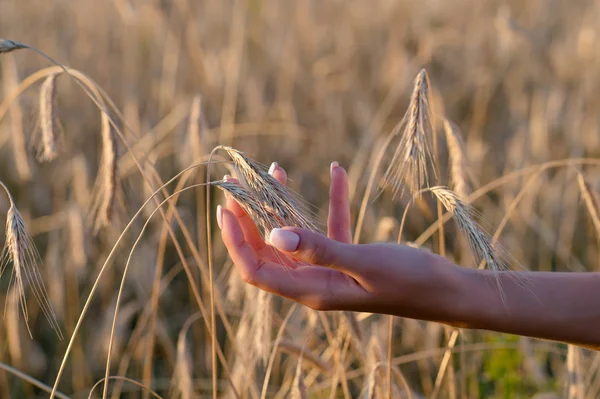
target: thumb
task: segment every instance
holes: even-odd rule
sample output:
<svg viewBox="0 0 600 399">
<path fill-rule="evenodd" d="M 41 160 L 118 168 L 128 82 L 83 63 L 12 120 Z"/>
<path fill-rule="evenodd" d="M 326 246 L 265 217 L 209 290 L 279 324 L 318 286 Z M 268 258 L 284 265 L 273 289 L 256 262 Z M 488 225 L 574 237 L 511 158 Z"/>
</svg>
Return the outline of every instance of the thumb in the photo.
<svg viewBox="0 0 600 399">
<path fill-rule="evenodd" d="M 294 258 L 316 265 L 327 266 L 347 273 L 356 272 L 359 263 L 352 245 L 342 243 L 328 238 L 320 233 L 316 233 L 306 229 L 285 227 L 287 228 L 276 228 L 272 230 L 269 236 L 269 243 L 280 251 L 288 254 Z"/>
</svg>

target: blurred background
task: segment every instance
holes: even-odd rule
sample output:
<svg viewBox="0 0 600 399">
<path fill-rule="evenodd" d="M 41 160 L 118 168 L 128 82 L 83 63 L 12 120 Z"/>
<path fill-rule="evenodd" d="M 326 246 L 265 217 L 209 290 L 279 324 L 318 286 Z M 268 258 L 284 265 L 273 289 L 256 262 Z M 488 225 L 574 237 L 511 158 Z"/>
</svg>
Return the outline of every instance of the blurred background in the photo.
<svg viewBox="0 0 600 399">
<path fill-rule="evenodd" d="M 47 397 L 47 393 L 9 370 L 9 366 L 52 387 L 73 329 L 100 269 L 123 228 L 155 188 L 192 163 L 203 161 L 216 144 L 232 145 L 267 166 L 275 160 L 288 171 L 292 187 L 317 207 L 321 220 L 325 220 L 330 161 L 337 161 L 349 171 L 354 221 L 357 216 L 378 151 L 406 111 L 416 75 L 424 67 L 430 77 L 435 136 L 439 143 L 439 183 L 449 184 L 448 152 L 442 125 L 445 117 L 463 138 L 470 199 L 517 264 L 531 270 L 597 271 L 600 253 L 592 216 L 582 201 L 576 173 L 582 173 L 592 191 L 598 189 L 600 93 L 600 4 L 592 1 L 354 0 L 303 1 L 247 0 L 134 0 L 80 1 L 1 0 L 0 5 L 0 36 L 36 47 L 67 66 L 86 74 L 114 100 L 129 145 L 154 185 L 150 191 L 125 144 L 118 142 L 118 205 L 109 226 L 94 235 L 89 220 L 101 158 L 100 111 L 65 74 L 58 77 L 55 110 L 60 121 L 63 151 L 54 162 L 40 164 L 34 157 L 40 129 L 40 80 L 54 69 L 21 83 L 51 64 L 32 51 L 20 51 L 0 56 L 0 107 L 11 107 L 0 119 L 0 179 L 9 186 L 41 254 L 46 288 L 68 339 L 59 342 L 32 299 L 29 304 L 33 338 L 29 338 L 22 319 L 8 306 L 0 330 L 0 398 Z M 242 287 L 217 235 L 213 240 L 218 339 L 225 361 L 218 364 L 218 397 L 260 398 L 266 374 L 265 397 L 285 398 L 305 387 L 304 397 L 385 397 L 388 342 L 388 317 L 358 313 L 352 326 L 339 313 L 319 313 Z M 209 304 L 209 286 L 206 273 L 207 240 L 204 188 L 183 193 L 176 207 L 179 222 L 167 214 L 181 250 L 174 245 L 159 214 L 154 217 L 134 253 L 118 311 L 110 375 L 128 376 L 166 397 L 211 397 L 211 340 L 198 303 Z M 598 398 L 600 358 L 593 352 L 571 349 L 575 363 L 568 366 L 566 345 L 482 331 L 461 331 L 448 364 L 441 362 L 452 332 L 437 324 L 396 318 L 393 336 L 393 397 L 503 398 L 567 396 L 570 371 L 577 374 L 582 398 Z M 93 384 L 104 377 L 117 294 L 127 257 L 144 221 L 139 219 L 120 244 L 85 317 L 58 388 L 72 398 L 87 397 Z M 385 192 L 367 205 L 360 242 L 395 241 L 405 204 Z M 435 203 L 426 198 L 411 210 L 403 238 L 438 253 L 440 238 L 428 228 L 436 222 Z M 451 221 L 445 228 L 446 256 L 465 267 L 477 266 Z M 148 397 L 136 385 L 115 378 L 107 391 L 115 397 Z M 8 271 L 0 282 L 0 304 L 11 302 Z M 393 155 L 395 140 L 375 175 L 381 177 Z M 185 184 L 205 182 L 205 168 L 199 168 Z M 258 354 L 273 351 L 271 371 Z M 212 178 L 219 180 L 228 167 L 216 164 Z M 26 83 L 28 88 L 14 101 L 11 94 Z M 0 210 L 5 213 L 9 202 L 0 195 Z M 444 376 L 437 391 L 435 382 L 442 367 Z M 214 192 L 211 213 L 222 196 Z M 149 206 L 142 216 L 145 220 L 155 207 Z"/>
</svg>

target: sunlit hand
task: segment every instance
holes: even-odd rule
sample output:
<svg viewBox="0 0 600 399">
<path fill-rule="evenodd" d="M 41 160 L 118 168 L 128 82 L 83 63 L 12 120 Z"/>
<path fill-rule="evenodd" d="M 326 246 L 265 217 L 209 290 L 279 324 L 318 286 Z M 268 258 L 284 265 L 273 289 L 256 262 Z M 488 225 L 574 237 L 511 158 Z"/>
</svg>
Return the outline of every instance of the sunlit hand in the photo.
<svg viewBox="0 0 600 399">
<path fill-rule="evenodd" d="M 351 245 L 351 240 L 347 174 L 335 162 L 331 168 L 331 178 L 328 226 L 328 237 L 305 229 L 287 227 L 273 230 L 269 238 L 269 244 L 265 243 L 253 222 L 231 198 L 227 200 L 227 209 L 219 207 L 218 218 L 222 231 L 222 237 L 231 257 L 244 280 L 262 289 L 288 298 L 318 310 L 348 310 L 390 314 L 418 319 L 443 322 L 455 326 L 484 329 L 549 339 L 600 348 L 600 300 L 597 294 L 600 281 L 600 273 L 530 273 L 526 287 L 510 273 L 495 273 L 458 267 L 442 257 L 404 245 L 388 244 Z M 284 170 L 274 165 L 270 173 L 285 185 L 286 175 Z M 498 278 L 507 301 L 502 300 L 497 289 Z M 288 258 L 297 259 L 296 263 L 281 261 Z"/>
<path fill-rule="evenodd" d="M 269 237 L 269 244 L 264 241 L 253 221 L 232 198 L 227 198 L 226 209 L 218 208 L 218 219 L 222 229 L 222 237 L 231 257 L 244 281 L 269 292 L 289 298 L 315 309 L 326 310 L 358 310 L 398 314 L 398 310 L 403 309 L 406 316 L 433 318 L 432 315 L 418 313 L 423 306 L 415 306 L 414 294 L 425 288 L 422 274 L 415 269 L 421 263 L 442 263 L 442 258 L 406 246 L 381 244 L 361 245 L 352 245 L 347 173 L 337 163 L 333 163 L 330 170 L 331 180 L 329 198 L 328 237 L 305 229 L 287 227 L 273 230 Z M 282 184 L 286 184 L 286 172 L 274 163 L 270 172 Z M 278 251 L 300 261 L 296 264 L 282 264 L 283 257 Z M 428 303 L 427 299 L 419 298 L 421 303 Z"/>
</svg>

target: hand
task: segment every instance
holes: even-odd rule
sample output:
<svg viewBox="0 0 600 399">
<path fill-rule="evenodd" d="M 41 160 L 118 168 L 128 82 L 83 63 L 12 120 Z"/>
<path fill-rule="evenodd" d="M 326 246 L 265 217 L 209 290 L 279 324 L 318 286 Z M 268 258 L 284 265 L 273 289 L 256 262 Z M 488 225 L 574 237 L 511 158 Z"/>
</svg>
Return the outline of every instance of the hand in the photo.
<svg viewBox="0 0 600 399">
<path fill-rule="evenodd" d="M 600 281 L 600 273 L 532 273 L 527 276 L 527 287 L 510 272 L 497 273 L 487 271 L 460 268 L 443 258 L 433 254 L 403 245 L 389 244 L 352 245 L 351 240 L 347 174 L 334 162 L 331 169 L 331 178 L 328 226 L 328 237 L 305 229 L 285 227 L 271 231 L 269 239 L 271 246 L 265 243 L 253 222 L 232 199 L 227 199 L 227 209 L 218 208 L 218 217 L 223 239 L 231 257 L 244 280 L 262 289 L 291 299 L 318 310 L 347 310 L 389 314 L 418 319 L 441 322 L 458 327 L 483 329 L 555 340 L 600 349 L 600 298 L 597 294 Z M 286 172 L 275 165 L 272 169 L 272 175 L 285 185 Z M 506 300 L 504 301 L 496 288 L 499 278 Z M 282 259 L 295 259 L 299 261 L 281 263 Z"/>
<path fill-rule="evenodd" d="M 440 302 L 447 302 L 451 277 L 448 272 L 457 268 L 447 268 L 450 263 L 435 255 L 402 245 L 386 244 L 352 245 L 352 240 L 348 194 L 348 178 L 344 169 L 333 162 L 330 173 L 331 177 L 328 225 L 328 237 L 305 229 L 287 227 L 273 230 L 269 238 L 269 245 L 263 240 L 253 221 L 232 198 L 227 198 L 226 209 L 219 208 L 217 217 L 222 230 L 222 237 L 231 257 L 245 282 L 272 293 L 283 296 L 318 310 L 349 310 L 385 313 L 442 321 Z M 286 184 L 286 172 L 275 164 L 270 172 L 281 184 Z M 298 263 L 283 264 L 282 259 L 298 259 Z"/>
</svg>

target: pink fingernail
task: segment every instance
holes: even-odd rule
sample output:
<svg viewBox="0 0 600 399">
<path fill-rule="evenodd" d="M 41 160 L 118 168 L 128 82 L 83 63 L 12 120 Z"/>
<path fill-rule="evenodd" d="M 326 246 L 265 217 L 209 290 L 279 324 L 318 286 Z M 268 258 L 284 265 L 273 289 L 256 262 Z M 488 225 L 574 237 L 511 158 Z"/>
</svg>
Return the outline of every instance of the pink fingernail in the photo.
<svg viewBox="0 0 600 399">
<path fill-rule="evenodd" d="M 217 215 L 216 220 L 217 218 L 217 223 L 220 229 L 222 229 L 222 225 L 223 211 L 221 205 L 219 205 L 218 204 L 216 213 Z"/>
<path fill-rule="evenodd" d="M 335 168 L 339 167 L 339 163 L 336 161 L 335 161 L 331 163 L 330 168 L 330 177 L 333 177 L 333 172 Z"/>
<path fill-rule="evenodd" d="M 270 166 L 269 170 L 268 171 L 269 174 L 272 175 L 273 175 L 273 174 L 275 170 L 278 165 L 277 162 L 273 162 Z"/>
<path fill-rule="evenodd" d="M 269 236 L 269 240 L 270 244 L 276 248 L 286 252 L 293 252 L 297 250 L 300 242 L 300 237 L 297 233 L 284 229 L 276 228 L 271 231 Z"/>
</svg>

